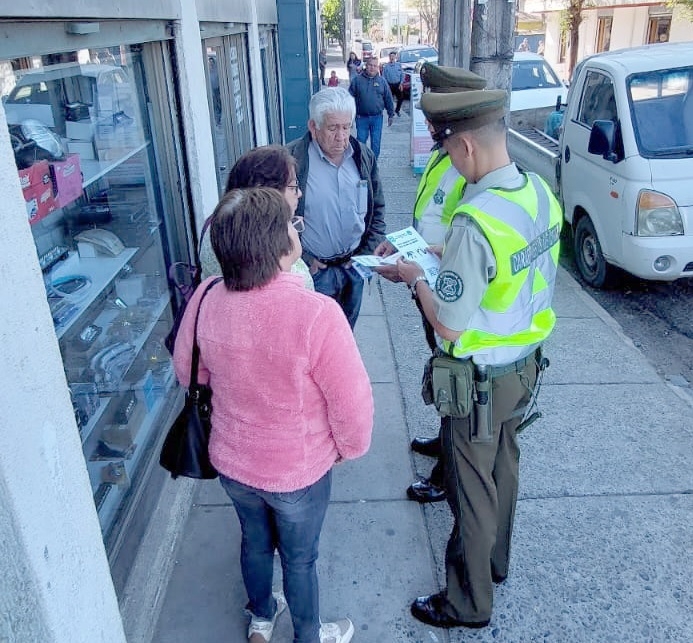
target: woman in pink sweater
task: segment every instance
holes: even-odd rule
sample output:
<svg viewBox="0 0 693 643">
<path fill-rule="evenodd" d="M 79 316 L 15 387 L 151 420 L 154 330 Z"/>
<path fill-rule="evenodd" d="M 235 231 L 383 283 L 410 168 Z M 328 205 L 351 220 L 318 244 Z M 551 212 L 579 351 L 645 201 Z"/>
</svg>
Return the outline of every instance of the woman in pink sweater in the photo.
<svg viewBox="0 0 693 643">
<path fill-rule="evenodd" d="M 212 287 L 201 306 L 198 329 L 200 351 L 199 382 L 212 385 L 213 403 L 210 457 L 237 512 L 242 528 L 241 568 L 248 596 L 247 610 L 251 619 L 247 637 L 254 643 L 269 642 L 277 616 L 286 605 L 283 596 L 271 594 L 274 549 L 278 549 L 282 560 L 284 590 L 293 621 L 295 643 L 349 643 L 355 631 L 349 619 L 320 624 L 316 567 L 319 537 L 330 494 L 331 468 L 337 461 L 359 457 L 369 449 L 373 419 L 373 401 L 369 380 L 346 318 L 336 301 L 305 288 L 301 275 L 290 274 L 291 266 L 302 253 L 297 231 L 303 220 L 293 216 L 283 195 L 274 189 L 256 188 L 227 192 L 215 210 L 210 234 L 213 248 L 222 266 L 223 282 Z M 195 315 L 208 279 L 198 288 L 187 307 L 175 344 L 174 363 L 179 382 L 188 385 Z"/>
</svg>

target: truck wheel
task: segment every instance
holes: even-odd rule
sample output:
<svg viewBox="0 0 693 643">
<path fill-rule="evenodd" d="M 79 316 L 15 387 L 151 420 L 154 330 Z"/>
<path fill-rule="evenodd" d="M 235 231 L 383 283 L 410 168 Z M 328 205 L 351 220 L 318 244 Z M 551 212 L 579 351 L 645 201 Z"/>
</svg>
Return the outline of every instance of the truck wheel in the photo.
<svg viewBox="0 0 693 643">
<path fill-rule="evenodd" d="M 613 269 L 604 258 L 598 238 L 592 222 L 588 216 L 584 216 L 578 221 L 574 235 L 574 251 L 576 263 L 579 271 L 584 280 L 590 285 L 597 288 L 605 288 L 612 284 L 613 278 Z"/>
</svg>

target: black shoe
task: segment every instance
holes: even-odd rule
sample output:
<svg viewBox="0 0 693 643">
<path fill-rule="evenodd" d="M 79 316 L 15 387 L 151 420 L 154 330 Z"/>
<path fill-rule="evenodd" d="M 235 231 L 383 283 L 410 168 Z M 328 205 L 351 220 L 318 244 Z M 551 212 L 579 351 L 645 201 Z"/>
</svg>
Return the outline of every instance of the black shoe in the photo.
<svg viewBox="0 0 693 643">
<path fill-rule="evenodd" d="M 409 499 L 422 503 L 430 503 L 444 501 L 446 498 L 446 491 L 442 488 L 435 485 L 428 478 L 421 478 L 410 485 L 407 489 L 407 495 Z"/>
<path fill-rule="evenodd" d="M 412 440 L 411 445 L 411 449 L 416 452 L 423 455 L 436 458 L 440 456 L 441 450 L 439 437 L 429 438 L 417 437 Z"/>
<path fill-rule="evenodd" d="M 413 616 L 417 619 L 425 623 L 436 627 L 443 628 L 465 627 L 472 628 L 482 628 L 487 626 L 490 621 L 488 620 L 477 622 L 467 622 L 458 620 L 445 613 L 444 608 L 447 601 L 443 593 L 426 596 L 418 597 L 412 604 L 410 609 Z"/>
<path fill-rule="evenodd" d="M 492 572 L 492 579 L 493 583 L 497 584 L 501 584 L 504 583 L 507 578 L 507 575 L 501 575 L 497 574 L 494 572 Z"/>
</svg>

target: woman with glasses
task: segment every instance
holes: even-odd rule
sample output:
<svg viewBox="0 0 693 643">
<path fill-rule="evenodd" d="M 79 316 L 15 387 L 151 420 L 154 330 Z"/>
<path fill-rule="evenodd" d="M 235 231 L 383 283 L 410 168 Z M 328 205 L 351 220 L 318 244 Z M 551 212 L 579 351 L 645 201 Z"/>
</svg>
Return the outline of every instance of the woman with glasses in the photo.
<svg viewBox="0 0 693 643">
<path fill-rule="evenodd" d="M 226 190 L 253 187 L 265 187 L 274 188 L 282 192 L 294 214 L 302 193 L 297 182 L 296 171 L 296 161 L 283 146 L 269 145 L 252 149 L 240 157 L 231 170 L 227 181 Z M 213 252 L 209 236 L 204 230 L 200 246 L 200 257 L 203 279 L 209 276 L 221 274 L 220 264 Z M 306 288 L 314 290 L 313 280 L 308 267 L 300 256 L 292 267 L 292 272 L 303 275 Z M 299 233 L 303 231 L 303 221 L 295 224 Z"/>
<path fill-rule="evenodd" d="M 301 253 L 296 225 L 300 225 L 282 193 L 274 189 L 255 188 L 229 191 L 214 210 L 210 231 L 211 243 L 220 263 L 223 282 L 211 287 L 201 306 L 197 335 L 200 350 L 199 381 L 210 384 L 213 391 L 212 427 L 209 450 L 223 487 L 235 506 L 242 529 L 241 568 L 248 599 L 246 609 L 250 618 L 248 638 L 252 643 L 267 643 L 271 638 L 277 617 L 288 604 L 296 643 L 349 643 L 355 631 L 350 619 L 321 623 L 316 568 L 320 532 L 330 496 L 332 466 L 339 461 L 360 457 L 369 449 L 373 419 L 373 401 L 369 380 L 349 325 L 336 300 L 304 288 L 302 278 L 290 270 Z M 213 278 L 209 278 L 198 287 L 185 311 L 174 350 L 174 366 L 181 384 L 188 385 L 195 319 L 202 293 Z M 282 560 L 284 594 L 272 594 L 273 559 L 276 548 Z"/>
</svg>

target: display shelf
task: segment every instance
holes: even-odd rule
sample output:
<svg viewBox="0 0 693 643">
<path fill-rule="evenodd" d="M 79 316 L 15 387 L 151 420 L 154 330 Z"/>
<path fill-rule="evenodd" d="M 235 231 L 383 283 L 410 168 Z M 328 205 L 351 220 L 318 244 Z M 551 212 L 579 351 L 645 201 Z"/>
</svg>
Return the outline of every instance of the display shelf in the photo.
<svg viewBox="0 0 693 643">
<path fill-rule="evenodd" d="M 101 479 L 101 470 L 113 462 L 118 463 L 122 461 L 130 484 L 120 487 L 115 484 L 111 484 L 106 487 L 102 487 L 103 499 L 97 507 L 99 518 L 102 527 L 109 524 L 121 501 L 123 496 L 127 491 L 143 455 L 147 451 L 147 447 L 153 437 L 152 433 L 166 404 L 170 399 L 167 394 L 174 385 L 175 379 L 171 378 L 167 383 L 166 388 L 158 390 L 159 394 L 152 408 L 147 412 L 146 417 L 139 429 L 135 441 L 136 448 L 130 459 L 99 460 L 95 461 L 87 460 L 87 467 L 95 500 L 97 492 L 103 483 Z"/>
<path fill-rule="evenodd" d="M 99 295 L 113 280 L 126 263 L 134 256 L 138 248 L 126 248 L 115 257 L 80 258 L 77 252 L 70 252 L 68 259 L 58 264 L 46 277 L 47 288 L 57 279 L 73 275 L 87 276 L 91 282 L 86 291 L 80 295 L 64 295 L 64 299 L 76 307 L 76 311 L 62 323 L 55 326 L 56 335 L 59 339 L 67 332 Z"/>
<path fill-rule="evenodd" d="M 80 159 L 80 163 L 83 176 L 83 188 L 85 188 L 106 175 L 114 169 L 131 158 L 149 145 L 149 141 L 146 141 L 135 147 L 116 160 L 110 161 L 86 160 Z"/>
<path fill-rule="evenodd" d="M 139 355 L 170 301 L 168 294 L 161 296 L 157 305 L 152 312 L 152 317 L 143 331 L 130 344 L 134 347 L 133 360 L 123 371 L 125 376 L 135 360 Z M 127 389 L 118 386 L 114 391 L 101 395 L 101 403 L 99 409 L 89 421 L 82 432 L 82 443 L 84 446 L 113 397 L 128 389 L 137 387 L 128 385 Z M 105 329 L 114 322 L 120 311 L 110 310 L 104 310 L 93 322 Z"/>
</svg>

